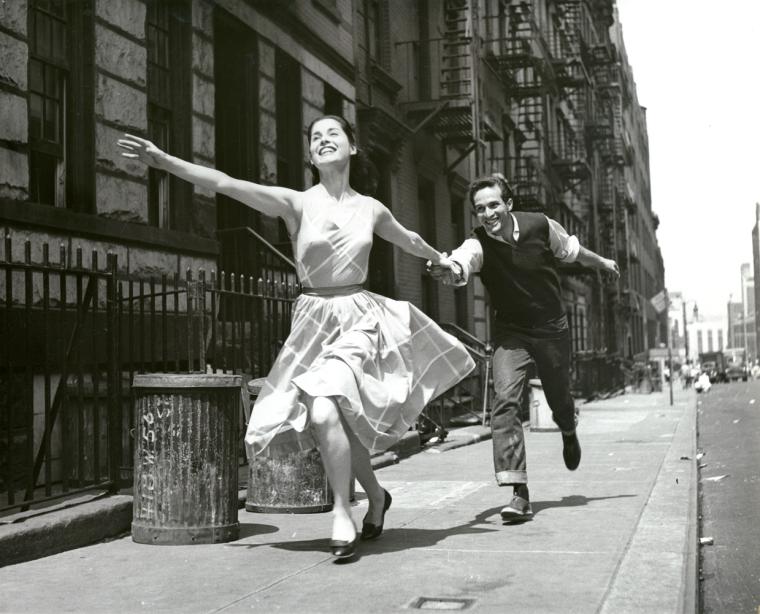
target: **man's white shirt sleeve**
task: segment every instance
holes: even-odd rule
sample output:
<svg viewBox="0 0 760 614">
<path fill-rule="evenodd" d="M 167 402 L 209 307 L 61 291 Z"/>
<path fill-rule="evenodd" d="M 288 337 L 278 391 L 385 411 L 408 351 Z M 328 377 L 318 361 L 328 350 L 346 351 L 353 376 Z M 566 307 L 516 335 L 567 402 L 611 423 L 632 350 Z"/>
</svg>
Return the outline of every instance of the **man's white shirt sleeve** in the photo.
<svg viewBox="0 0 760 614">
<path fill-rule="evenodd" d="M 462 269 L 462 274 L 460 279 L 455 280 L 454 286 L 462 286 L 466 285 L 471 275 L 480 271 L 483 263 L 483 254 L 482 247 L 479 240 L 474 238 L 470 238 L 465 240 L 461 246 L 453 251 L 449 257 L 453 261 L 460 265 Z"/>
<path fill-rule="evenodd" d="M 557 259 L 563 262 L 570 263 L 575 262 L 578 256 L 580 249 L 580 244 L 578 238 L 574 235 L 569 235 L 565 229 L 559 222 L 547 217 L 549 224 L 549 236 L 550 248 Z"/>
</svg>

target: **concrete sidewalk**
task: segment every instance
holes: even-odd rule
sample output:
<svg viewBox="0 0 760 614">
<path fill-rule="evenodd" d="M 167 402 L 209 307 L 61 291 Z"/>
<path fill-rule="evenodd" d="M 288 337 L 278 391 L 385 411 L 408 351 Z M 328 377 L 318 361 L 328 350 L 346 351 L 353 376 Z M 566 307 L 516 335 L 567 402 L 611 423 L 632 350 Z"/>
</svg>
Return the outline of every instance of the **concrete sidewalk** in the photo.
<svg viewBox="0 0 760 614">
<path fill-rule="evenodd" d="M 361 545 L 358 557 L 348 563 L 334 564 L 328 553 L 330 514 L 290 515 L 240 513 L 241 538 L 233 543 L 202 546 L 149 546 L 136 544 L 127 536 L 0 569 L 0 612 L 205 612 L 226 611 L 333 612 L 390 612 L 408 609 L 453 609 L 461 606 L 480 612 L 694 612 L 696 589 L 696 522 L 695 393 L 677 391 L 675 406 L 669 406 L 667 393 L 622 396 L 583 405 L 579 430 L 584 459 L 576 473 L 563 468 L 559 433 L 527 432 L 527 442 L 533 521 L 518 525 L 503 525 L 498 513 L 512 493 L 494 486 L 490 443 L 481 427 L 458 429 L 448 441 L 378 470 L 378 477 L 394 498 L 381 539 Z M 359 524 L 367 506 L 361 491 L 354 517 Z"/>
</svg>

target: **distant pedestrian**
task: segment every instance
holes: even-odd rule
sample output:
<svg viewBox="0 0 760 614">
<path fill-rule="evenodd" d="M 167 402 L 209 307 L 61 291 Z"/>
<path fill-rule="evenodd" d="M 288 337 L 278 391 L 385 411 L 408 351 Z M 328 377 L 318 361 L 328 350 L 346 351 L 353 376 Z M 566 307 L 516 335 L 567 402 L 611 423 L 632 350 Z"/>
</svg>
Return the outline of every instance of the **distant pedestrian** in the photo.
<svg viewBox="0 0 760 614">
<path fill-rule="evenodd" d="M 699 376 L 695 384 L 695 390 L 700 393 L 703 392 L 709 392 L 711 388 L 712 384 L 709 375 L 703 371 Z"/>
<path fill-rule="evenodd" d="M 448 284 L 465 285 L 474 273 L 479 273 L 495 311 L 493 326 L 493 377 L 496 396 L 491 416 L 495 473 L 498 485 L 513 487 L 513 498 L 500 512 L 504 521 L 523 521 L 531 517 L 524 435 L 520 415 L 521 400 L 526 386 L 529 366 L 534 360 L 554 420 L 561 430 L 563 442 L 563 460 L 568 469 L 575 470 L 581 461 L 581 449 L 576 432 L 576 411 L 570 388 L 571 339 L 561 295 L 560 281 L 557 266 L 559 262 L 574 262 L 619 276 L 618 264 L 585 248 L 557 222 L 540 213 L 513 212 L 513 193 L 505 177 L 499 173 L 473 180 L 469 188 L 469 198 L 481 227 L 444 261 L 437 265 L 429 262 L 430 274 Z"/>
<path fill-rule="evenodd" d="M 686 361 L 681 367 L 680 371 L 680 375 L 682 383 L 682 388 L 686 389 L 690 387 L 692 382 L 691 369 L 690 365 Z"/>
<path fill-rule="evenodd" d="M 288 425 L 300 432 L 311 425 L 319 443 L 323 462 L 334 496 L 331 552 L 337 559 L 354 556 L 358 536 L 350 511 L 349 484 L 355 474 L 368 496 L 369 508 L 361 529 L 361 539 L 374 539 L 382 533 L 385 513 L 391 504 L 391 495 L 380 486 L 371 467 L 369 452 L 388 448 L 408 430 L 426 404 L 472 371 L 474 363 L 464 346 L 409 303 L 393 300 L 364 290 L 373 233 L 416 256 L 447 265 L 443 255 L 396 221 L 389 209 L 375 199 L 360 194 L 350 185 L 352 160 L 357 153 L 352 127 L 340 116 L 326 116 L 313 121 L 308 130 L 310 160 L 318 183 L 304 192 L 234 179 L 223 173 L 170 156 L 145 139 L 127 135 L 119 143 L 127 157 L 135 158 L 193 183 L 238 200 L 261 213 L 283 219 L 293 242 L 297 273 L 304 290 L 295 303 L 291 331 L 270 372 L 253 409 L 245 440 L 258 454 Z"/>
</svg>

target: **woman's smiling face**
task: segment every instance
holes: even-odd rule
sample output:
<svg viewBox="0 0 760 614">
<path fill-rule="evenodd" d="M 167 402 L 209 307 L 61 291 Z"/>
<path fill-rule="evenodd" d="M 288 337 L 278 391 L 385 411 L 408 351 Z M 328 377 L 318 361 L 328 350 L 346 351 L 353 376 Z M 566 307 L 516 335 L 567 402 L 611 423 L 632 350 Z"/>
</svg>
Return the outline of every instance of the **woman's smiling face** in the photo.
<svg viewBox="0 0 760 614">
<path fill-rule="evenodd" d="M 318 169 L 332 163 L 339 162 L 346 162 L 352 154 L 356 154 L 356 147 L 352 144 L 339 122 L 331 118 L 325 118 L 314 123 L 309 136 L 309 148 L 311 161 Z"/>
</svg>

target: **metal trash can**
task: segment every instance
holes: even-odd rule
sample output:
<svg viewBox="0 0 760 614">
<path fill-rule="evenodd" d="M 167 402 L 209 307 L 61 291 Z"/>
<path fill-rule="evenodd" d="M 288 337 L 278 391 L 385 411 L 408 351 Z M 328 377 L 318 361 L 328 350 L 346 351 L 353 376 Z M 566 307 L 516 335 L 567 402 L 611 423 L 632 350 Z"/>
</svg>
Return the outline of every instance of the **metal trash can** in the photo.
<svg viewBox="0 0 760 614">
<path fill-rule="evenodd" d="M 530 387 L 530 431 L 558 431 L 559 429 L 552 418 L 552 414 L 543 391 L 542 383 L 540 379 L 530 379 L 528 383 Z"/>
<path fill-rule="evenodd" d="M 248 512 L 271 513 L 318 513 L 332 510 L 334 498 L 322 464 L 320 452 L 312 435 L 307 430 L 302 433 L 286 426 L 272 441 L 262 453 L 249 458 L 249 474 L 245 508 Z M 251 397 L 251 406 L 259 393 L 264 380 L 259 379 L 248 382 L 248 390 Z M 355 500 L 354 480 L 351 479 L 350 500 Z"/>
<path fill-rule="evenodd" d="M 308 432 L 302 434 L 288 427 L 278 434 L 262 453 L 251 458 L 249 465 L 249 477 L 245 508 L 249 512 L 279 513 L 312 513 L 330 511 L 333 505 L 333 496 L 323 468 L 320 452 Z"/>
<path fill-rule="evenodd" d="M 238 453 L 240 390 L 242 383 L 241 376 L 214 374 L 160 374 L 135 374 L 133 385 L 135 398 L 136 439 L 134 465 L 134 495 L 132 533 L 133 542 L 150 544 L 202 544 L 226 542 L 236 539 L 239 535 L 238 512 Z"/>
</svg>

